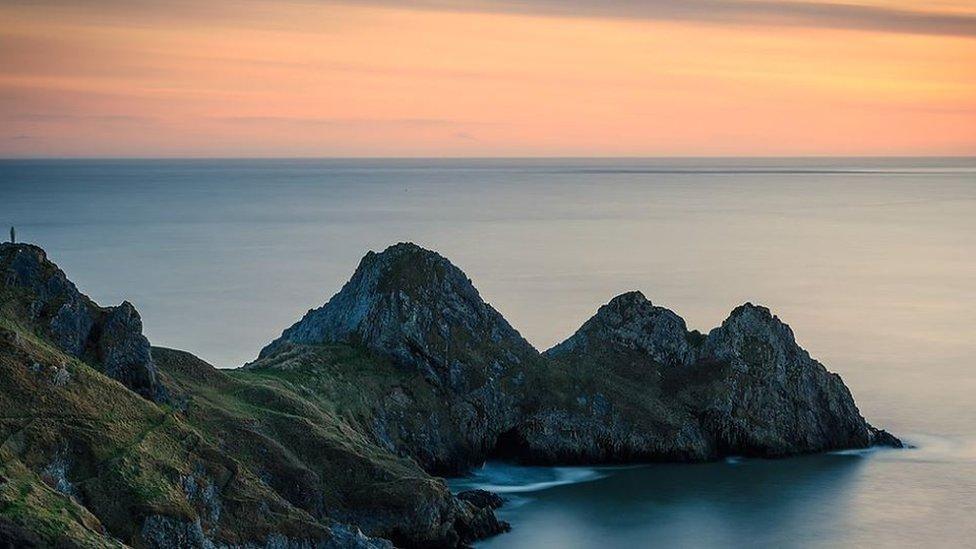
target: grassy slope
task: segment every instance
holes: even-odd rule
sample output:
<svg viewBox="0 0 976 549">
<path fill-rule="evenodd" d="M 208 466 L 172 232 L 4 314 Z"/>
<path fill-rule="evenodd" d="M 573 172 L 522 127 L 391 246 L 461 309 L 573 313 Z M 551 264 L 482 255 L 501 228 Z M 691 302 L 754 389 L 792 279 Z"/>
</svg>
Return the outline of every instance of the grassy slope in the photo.
<svg viewBox="0 0 976 549">
<path fill-rule="evenodd" d="M 45 544 L 112 545 L 112 536 L 128 543 L 139 544 L 139 526 L 147 515 L 162 515 L 184 521 L 200 519 L 206 533 L 227 540 L 262 539 L 271 532 L 328 538 L 327 526 L 285 501 L 248 470 L 209 443 L 207 438 L 174 411 L 148 402 L 82 362 L 66 356 L 25 327 L 7 317 L 0 317 L 0 430 L 0 520 L 24 528 L 40 536 Z M 187 497 L 188 486 L 196 487 L 199 495 L 210 486 L 220 495 L 219 517 L 205 497 Z M 59 475 L 58 462 L 67 463 L 67 475 Z M 51 489 L 55 487 L 72 494 L 71 499 Z"/>
<path fill-rule="evenodd" d="M 448 489 L 442 480 L 429 476 L 411 460 L 397 457 L 362 437 L 358 429 L 366 420 L 369 394 L 380 394 L 380 387 L 396 381 L 395 373 L 352 348 L 336 347 L 322 351 L 336 362 L 325 362 L 309 368 L 220 371 L 185 352 L 156 348 L 154 354 L 166 381 L 179 394 L 189 397 L 185 418 L 211 438 L 211 442 L 241 460 L 293 504 L 315 515 L 324 514 L 359 525 L 369 534 L 387 537 L 404 544 L 441 543 L 450 538 L 456 511 Z M 440 540 L 429 538 L 431 531 L 444 537 Z"/>
<path fill-rule="evenodd" d="M 430 476 L 410 460 L 398 457 L 361 436 L 370 420 L 369 399 L 391 383 L 423 381 L 348 347 L 323 362 L 331 367 L 300 372 L 290 370 L 222 372 L 188 354 L 159 348 L 153 351 L 164 382 L 175 393 L 173 405 L 161 407 L 142 398 L 99 372 L 98 366 L 68 356 L 50 343 L 40 324 L 31 322 L 34 297 L 28 290 L 0 284 L 0 485 L 0 535 L 23 530 L 44 535 L 43 543 L 85 544 L 88 538 L 138 543 L 143 537 L 140 528 L 148 516 L 162 515 L 188 524 L 198 520 L 207 536 L 227 542 L 262 541 L 271 533 L 327 540 L 334 520 L 357 525 L 367 532 L 411 546 L 454 545 L 471 509 L 455 501 L 443 481 Z M 73 494 L 67 498 L 53 487 Z M 45 261 L 41 269 L 56 268 Z"/>
</svg>

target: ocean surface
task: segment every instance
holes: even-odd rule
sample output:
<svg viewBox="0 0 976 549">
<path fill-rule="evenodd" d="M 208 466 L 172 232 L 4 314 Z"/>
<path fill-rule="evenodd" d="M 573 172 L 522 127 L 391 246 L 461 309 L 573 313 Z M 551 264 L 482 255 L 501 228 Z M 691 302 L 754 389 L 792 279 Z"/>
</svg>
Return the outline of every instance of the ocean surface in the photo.
<svg viewBox="0 0 976 549">
<path fill-rule="evenodd" d="M 847 382 L 864 416 L 919 447 L 913 450 L 842 453 L 775 461 L 737 460 L 701 465 L 654 465 L 626 468 L 531 468 L 490 462 L 467 478 L 452 481 L 455 487 L 488 486 L 509 498 L 500 515 L 513 524 L 513 532 L 482 543 L 484 547 L 801 547 L 900 546 L 955 547 L 976 545 L 976 159 L 557 159 L 549 160 L 300 160 L 0 161 L 0 227 L 15 225 L 20 240 L 41 244 L 87 295 L 104 305 L 130 300 L 140 311 L 152 343 L 188 350 L 221 367 L 234 367 L 254 358 L 260 348 L 308 310 L 325 302 L 351 274 L 364 252 L 409 240 L 443 253 L 468 273 L 485 298 L 540 350 L 565 338 L 614 295 L 634 289 L 685 317 L 690 327 L 705 331 L 719 324 L 735 306 L 746 301 L 764 304 L 792 326 L 800 343 Z"/>
</svg>

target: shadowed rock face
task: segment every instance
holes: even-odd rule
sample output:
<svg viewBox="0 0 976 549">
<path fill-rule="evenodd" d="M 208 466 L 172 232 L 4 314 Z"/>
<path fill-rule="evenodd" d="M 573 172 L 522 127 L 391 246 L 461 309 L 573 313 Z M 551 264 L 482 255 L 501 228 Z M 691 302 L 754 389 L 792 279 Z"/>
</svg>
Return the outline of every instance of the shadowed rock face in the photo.
<svg viewBox="0 0 976 549">
<path fill-rule="evenodd" d="M 381 253 L 368 253 L 352 278 L 325 306 L 311 311 L 264 350 L 253 368 L 274 367 L 274 357 L 298 352 L 292 347 L 338 342 L 359 345 L 392 360 L 406 371 L 421 374 L 439 396 L 420 408 L 417 390 L 396 389 L 376 397 L 372 420 L 375 438 L 390 449 L 411 456 L 428 468 L 460 469 L 491 454 L 544 463 L 633 461 L 638 460 L 700 461 L 735 454 L 771 457 L 842 448 L 856 448 L 888 440 L 863 421 L 845 384 L 796 344 L 791 329 L 763 307 L 746 304 L 734 310 L 727 320 L 707 336 L 688 330 L 683 319 L 672 311 L 652 304 L 639 291 L 622 294 L 599 309 L 572 337 L 539 356 L 495 310 L 483 302 L 467 277 L 444 257 L 411 244 L 398 244 Z"/>
<path fill-rule="evenodd" d="M 612 345 L 641 352 L 659 364 L 667 366 L 676 366 L 694 362 L 697 352 L 692 343 L 696 336 L 689 333 L 683 319 L 668 309 L 655 306 L 637 291 L 619 295 L 605 305 L 570 338 L 550 349 L 545 354 L 551 358 L 571 353 L 585 353 L 593 346 Z"/>
<path fill-rule="evenodd" d="M 775 456 L 843 448 L 861 448 L 871 444 L 870 428 L 859 412 L 849 391 L 839 376 L 829 372 L 796 343 L 791 329 L 763 307 L 747 303 L 735 309 L 721 326 L 710 332 L 702 348 L 701 360 L 729 365 L 723 379 L 725 386 L 720 397 L 708 402 L 704 409 L 705 423 L 713 432 L 721 451 L 750 455 Z"/>
<path fill-rule="evenodd" d="M 264 348 L 259 356 L 263 358 L 272 354 L 284 344 L 356 343 L 388 356 L 402 365 L 417 369 L 433 382 L 460 391 L 480 385 L 484 378 L 504 373 L 523 359 L 538 354 L 500 314 L 482 300 L 478 292 L 464 273 L 440 255 L 410 243 L 399 243 L 380 253 L 370 252 L 364 257 L 350 281 L 323 307 L 310 311 L 298 322 L 284 331 L 281 337 Z M 466 376 L 476 370 L 479 374 L 476 379 Z"/>
<path fill-rule="evenodd" d="M 167 401 L 166 389 L 159 383 L 156 366 L 153 362 L 149 342 L 142 333 L 142 323 L 139 314 L 128 301 L 116 307 L 100 307 L 79 291 L 58 267 L 49 261 L 41 248 L 26 244 L 0 244 L 0 291 L 4 292 L 6 306 L 23 308 L 17 316 L 22 321 L 37 327 L 61 349 L 71 355 L 101 365 L 104 372 L 144 397 L 159 402 Z"/>
<path fill-rule="evenodd" d="M 607 403 L 600 408 L 568 402 L 548 404 L 526 422 L 519 442 L 532 457 L 542 461 L 610 459 L 708 459 L 731 454 L 770 457 L 880 444 L 900 446 L 899 440 L 866 424 L 841 378 L 831 373 L 796 344 L 792 330 L 765 308 L 748 303 L 735 309 L 721 326 L 712 330 L 707 337 L 686 330 L 684 321 L 672 312 L 653 305 L 637 292 L 615 297 L 569 339 L 544 353 L 583 387 L 579 402 L 600 398 Z"/>
<path fill-rule="evenodd" d="M 374 438 L 392 450 L 410 455 L 427 468 L 442 471 L 458 471 L 487 456 L 498 436 L 518 423 L 525 369 L 538 365 L 541 357 L 497 311 L 484 302 L 466 275 L 442 256 L 413 244 L 400 243 L 380 253 L 368 252 L 348 283 L 325 306 L 311 311 L 260 352 L 259 360 L 248 367 L 259 368 L 296 345 L 339 343 L 361 346 L 393 362 L 406 373 L 421 374 L 442 404 L 435 409 L 421 409 L 410 392 L 399 391 L 376 396 L 377 409 L 373 424 Z M 424 416 L 424 421 L 409 422 L 413 427 L 405 429 L 408 417 Z"/>
</svg>

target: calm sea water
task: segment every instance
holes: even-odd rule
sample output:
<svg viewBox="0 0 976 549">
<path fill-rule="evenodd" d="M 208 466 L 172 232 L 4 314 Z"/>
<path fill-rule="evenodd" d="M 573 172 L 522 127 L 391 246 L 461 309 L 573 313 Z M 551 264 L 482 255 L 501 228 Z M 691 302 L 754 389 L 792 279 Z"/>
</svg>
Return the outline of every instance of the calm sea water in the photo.
<svg viewBox="0 0 976 549">
<path fill-rule="evenodd" d="M 189 350 L 221 367 L 239 366 L 305 311 L 326 301 L 350 275 L 364 251 L 407 239 L 441 252 L 465 270 L 482 292 L 535 346 L 545 348 L 568 336 L 603 303 L 620 292 L 636 289 L 682 315 L 693 329 L 709 330 L 744 300 L 765 304 L 793 327 L 801 344 L 848 382 L 865 417 L 920 446 L 917 450 L 837 454 L 770 462 L 745 460 L 702 465 L 618 469 L 524 468 L 491 463 L 457 486 L 492 486 L 511 498 L 502 515 L 514 525 L 513 532 L 485 543 L 485 547 L 752 546 L 972 546 L 976 537 L 976 207 L 976 159 L 587 160 L 392 160 L 0 161 L 0 225 L 16 224 L 20 239 L 41 244 L 84 291 L 104 305 L 128 299 L 139 308 L 153 343 Z"/>
</svg>

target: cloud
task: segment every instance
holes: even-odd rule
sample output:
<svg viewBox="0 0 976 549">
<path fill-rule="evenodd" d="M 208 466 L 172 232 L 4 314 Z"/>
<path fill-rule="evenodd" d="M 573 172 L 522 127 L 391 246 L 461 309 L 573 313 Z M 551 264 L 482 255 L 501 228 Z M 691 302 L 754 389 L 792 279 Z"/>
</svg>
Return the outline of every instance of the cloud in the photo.
<svg viewBox="0 0 976 549">
<path fill-rule="evenodd" d="M 762 24 L 877 31 L 900 33 L 976 37 L 976 14 L 970 14 L 907 10 L 878 6 L 825 2 L 778 0 L 626 0 L 611 1 L 591 0 L 488 0 L 477 2 L 462 0 L 421 0 L 410 5 L 426 9 L 582 17 L 597 17 L 741 24 Z M 352 3 L 403 7 L 400 2 L 389 0 L 362 0 L 342 3 Z"/>
<path fill-rule="evenodd" d="M 430 118 L 399 118 L 385 119 L 363 118 L 315 117 L 250 116 L 234 116 L 230 117 L 209 117 L 212 121 L 234 124 L 258 125 L 275 124 L 302 126 L 353 127 L 369 126 L 386 127 L 392 126 L 411 127 L 434 127 L 453 126 L 467 123 L 457 120 Z"/>
<path fill-rule="evenodd" d="M 106 123 L 112 124 L 119 123 L 145 123 L 157 120 L 152 117 L 127 115 L 85 115 L 63 114 L 29 113 L 12 115 L 5 117 L 7 121 L 14 122 L 43 123 L 78 123 L 83 122 Z"/>
<path fill-rule="evenodd" d="M 512 14 L 704 22 L 724 24 L 754 24 L 862 30 L 900 33 L 976 37 L 976 13 L 947 12 L 921 8 L 912 10 L 881 6 L 829 1 L 795 0 L 414 0 L 410 2 L 399 0 L 292 0 L 288 2 L 272 2 L 268 0 L 244 0 L 203 2 L 176 0 L 163 4 L 150 0 L 96 0 L 85 5 L 73 0 L 9 0 L 12 5 L 50 8 L 62 13 L 83 8 L 85 14 L 97 13 L 104 17 L 167 20 L 192 18 L 213 21 L 233 21 L 272 24 L 265 17 L 269 9 L 290 4 L 294 6 L 377 6 L 401 9 Z"/>
</svg>

